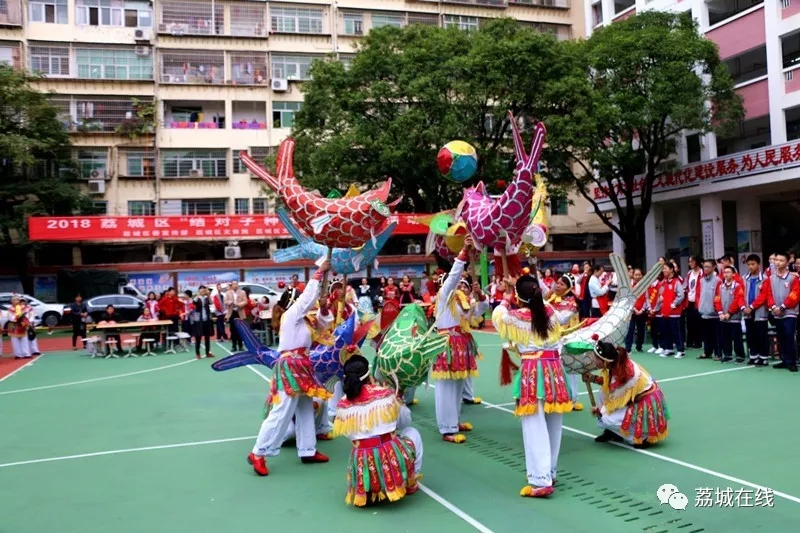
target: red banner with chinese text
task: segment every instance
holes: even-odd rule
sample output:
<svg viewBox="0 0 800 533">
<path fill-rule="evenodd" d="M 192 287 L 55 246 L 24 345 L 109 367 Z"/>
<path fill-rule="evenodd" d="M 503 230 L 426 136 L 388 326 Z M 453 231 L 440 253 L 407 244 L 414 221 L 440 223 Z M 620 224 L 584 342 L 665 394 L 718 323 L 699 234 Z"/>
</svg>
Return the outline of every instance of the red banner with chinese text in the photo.
<svg viewBox="0 0 800 533">
<path fill-rule="evenodd" d="M 141 241 L 164 240 L 204 240 L 287 239 L 291 237 L 276 215 L 235 215 L 221 216 L 210 215 L 206 216 L 147 216 L 141 217 L 117 216 L 28 217 L 29 241 L 99 241 L 136 240 Z M 396 215 L 398 225 L 392 236 L 426 235 L 429 228 L 416 222 L 413 218 L 425 216 L 421 214 L 408 215 Z"/>
</svg>

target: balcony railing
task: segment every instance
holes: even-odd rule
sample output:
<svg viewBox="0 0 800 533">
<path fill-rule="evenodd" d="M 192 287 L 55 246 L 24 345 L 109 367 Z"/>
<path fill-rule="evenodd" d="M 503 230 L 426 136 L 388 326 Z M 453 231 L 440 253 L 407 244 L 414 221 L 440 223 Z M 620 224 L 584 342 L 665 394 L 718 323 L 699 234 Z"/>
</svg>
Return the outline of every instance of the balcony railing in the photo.
<svg viewBox="0 0 800 533">
<path fill-rule="evenodd" d="M 508 0 L 510 5 L 526 5 L 540 7 L 547 7 L 563 9 L 570 9 L 570 0 Z"/>
<path fill-rule="evenodd" d="M 134 106 L 133 97 L 71 96 L 58 95 L 51 98 L 51 103 L 58 108 L 60 120 L 69 131 L 80 133 L 117 133 L 123 125 L 137 120 Z M 136 97 L 140 103 L 148 103 L 146 98 Z"/>
<path fill-rule="evenodd" d="M 0 27 L 9 26 L 15 27 L 18 26 L 22 26 L 22 17 L 21 0 L 7 0 L 0 3 Z"/>
<path fill-rule="evenodd" d="M 223 51 L 210 51 L 189 50 L 185 51 L 163 51 L 160 58 L 161 64 L 161 83 L 198 84 L 223 84 L 225 79 L 225 60 Z"/>
<path fill-rule="evenodd" d="M 224 17 L 224 7 L 221 2 L 214 3 L 210 2 L 175 1 L 165 1 L 160 3 L 161 8 L 158 29 L 159 33 L 169 33 L 175 35 L 223 35 L 225 26 Z"/>
</svg>

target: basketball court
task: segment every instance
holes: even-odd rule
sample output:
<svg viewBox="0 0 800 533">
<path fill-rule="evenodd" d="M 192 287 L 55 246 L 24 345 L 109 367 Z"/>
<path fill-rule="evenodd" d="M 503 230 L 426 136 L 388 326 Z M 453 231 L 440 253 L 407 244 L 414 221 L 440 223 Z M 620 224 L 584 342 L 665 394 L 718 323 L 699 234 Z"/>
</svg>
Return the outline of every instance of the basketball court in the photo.
<svg viewBox="0 0 800 533">
<path fill-rule="evenodd" d="M 790 531 L 800 520 L 800 483 L 794 446 L 800 437 L 792 402 L 800 377 L 789 372 L 696 360 L 694 351 L 681 361 L 645 354 L 634 355 L 660 382 L 671 410 L 670 437 L 661 445 L 645 450 L 592 442 L 598 433 L 585 392 L 581 398 L 587 410 L 566 415 L 556 492 L 550 499 L 538 500 L 517 496 L 526 479 L 521 429 L 514 417 L 510 387 L 499 387 L 500 340 L 496 334 L 475 333 L 485 357 L 474 389 L 485 404 L 463 407 L 463 419 L 476 427 L 462 446 L 442 442 L 436 430 L 433 390 L 419 389 L 412 416 L 425 441 L 422 491 L 395 504 L 359 509 L 345 506 L 345 471 L 350 444 L 343 439 L 319 443 L 319 450 L 331 457 L 330 464 L 302 465 L 291 447 L 269 462 L 271 476 L 259 479 L 245 461 L 255 439 L 271 374 L 265 366 L 214 373 L 208 360 L 194 360 L 193 353 L 143 358 L 92 360 L 75 352 L 49 353 L 0 380 L 0 531 L 11 533 L 103 533 L 253 531 L 266 528 L 321 532 L 330 528 L 390 532 L 517 532 L 524 528 L 542 532 L 715 532 L 729 530 Z M 674 484 L 689 500 L 685 511 L 660 504 L 656 491 L 663 484 Z M 216 357 L 227 355 L 226 346 L 214 343 Z M 696 496 L 710 491 L 710 501 Z"/>
</svg>

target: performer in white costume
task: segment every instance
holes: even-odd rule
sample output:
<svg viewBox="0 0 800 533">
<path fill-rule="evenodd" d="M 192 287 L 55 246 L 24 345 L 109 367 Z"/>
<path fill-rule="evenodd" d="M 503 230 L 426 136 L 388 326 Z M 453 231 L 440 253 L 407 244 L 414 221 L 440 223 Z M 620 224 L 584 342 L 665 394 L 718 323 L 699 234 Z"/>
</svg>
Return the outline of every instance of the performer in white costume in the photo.
<svg viewBox="0 0 800 533">
<path fill-rule="evenodd" d="M 474 304 L 469 297 L 470 285 L 461 277 L 468 259 L 468 250 L 472 245 L 471 239 L 467 237 L 463 248 L 455 260 L 449 275 L 439 283 L 441 287 L 436 298 L 436 326 L 440 334 L 448 336 L 449 342 L 447 348 L 438 356 L 431 369 L 431 376 L 435 382 L 435 410 L 439 430 L 446 442 L 461 443 L 467 440 L 459 431 L 470 431 L 474 428 L 468 423 L 461 423 L 460 418 L 465 378 L 477 376 L 477 360 L 480 356 L 477 346 L 471 334 L 471 321 L 481 316 L 489 307 L 489 301 L 476 282 L 471 288 L 475 298 Z"/>
<path fill-rule="evenodd" d="M 333 426 L 331 422 L 332 417 L 329 416 L 329 403 L 333 402 L 318 399 L 314 399 L 313 403 L 314 413 L 315 432 L 317 440 L 332 440 L 332 436 Z M 296 439 L 296 422 L 292 419 L 283 440 L 284 445 L 287 441 Z"/>
<path fill-rule="evenodd" d="M 347 436 L 353 444 L 347 471 L 348 489 L 346 503 L 361 507 L 369 503 L 387 499 L 396 501 L 417 491 L 423 459 L 423 445 L 420 433 L 411 426 L 411 413 L 391 388 L 375 385 L 371 381 L 368 361 L 360 355 L 353 355 L 345 363 L 343 389 L 346 395 L 339 403 L 333 434 Z"/>
<path fill-rule="evenodd" d="M 33 330 L 33 337 L 31 340 L 30 335 L 26 335 L 25 339 L 27 340 L 28 344 L 28 350 L 27 352 L 29 356 L 34 355 L 41 355 L 38 345 L 38 339 L 37 334 L 35 330 Z M 33 307 L 27 304 L 26 300 L 22 299 L 27 309 L 26 313 L 29 324 L 34 324 L 35 315 L 35 311 Z"/>
<path fill-rule="evenodd" d="M 558 312 L 560 324 L 571 330 L 577 328 L 581 322 L 579 316 L 578 305 L 572 292 L 576 283 L 574 277 L 568 273 L 559 278 L 556 283 L 554 288 L 547 301 Z M 573 410 L 578 411 L 583 411 L 583 404 L 577 401 L 581 379 L 578 374 L 567 374 L 566 378 L 570 388 L 571 395 L 575 400 L 573 404 Z"/>
<path fill-rule="evenodd" d="M 21 298 L 17 296 L 13 296 L 11 300 L 11 306 L 8 330 L 8 334 L 11 339 L 12 350 L 15 359 L 29 358 L 31 355 L 27 334 L 28 329 L 31 323 L 27 313 L 28 307 Z"/>
<path fill-rule="evenodd" d="M 462 397 L 462 401 L 467 404 L 474 405 L 478 405 L 482 403 L 482 399 L 480 397 L 476 397 L 474 394 L 472 377 L 465 378 L 464 391 Z"/>
<path fill-rule="evenodd" d="M 571 411 L 573 406 L 570 392 L 565 379 L 565 370 L 560 358 L 561 338 L 561 326 L 558 312 L 550 305 L 545 303 L 537 280 L 528 275 L 523 275 L 514 283 L 520 308 L 510 312 L 508 301 L 501 302 L 493 312 L 492 321 L 502 338 L 514 344 L 521 357 L 521 366 L 514 379 L 514 396 L 517 403 L 515 414 L 521 417 L 528 484 L 520 492 L 520 496 L 537 498 L 549 496 L 554 490 L 562 431 L 562 414 Z"/>
<path fill-rule="evenodd" d="M 309 351 L 319 330 L 327 330 L 335 318 L 327 307 L 327 302 L 322 301 L 314 324 L 307 316 L 314 308 L 320 295 L 320 284 L 326 271 L 330 269 L 330 264 L 325 260 L 298 299 L 283 315 L 281 319 L 279 347 L 280 357 L 275 366 L 271 390 L 271 407 L 268 415 L 262 424 L 254 447 L 247 460 L 259 476 L 269 475 L 265 457 L 279 455 L 282 442 L 293 417 L 295 418 L 298 455 L 304 463 L 327 462 L 329 458 L 316 450 L 316 434 L 314 426 L 314 398 L 327 399 L 332 397 L 316 379 L 309 357 Z"/>
</svg>

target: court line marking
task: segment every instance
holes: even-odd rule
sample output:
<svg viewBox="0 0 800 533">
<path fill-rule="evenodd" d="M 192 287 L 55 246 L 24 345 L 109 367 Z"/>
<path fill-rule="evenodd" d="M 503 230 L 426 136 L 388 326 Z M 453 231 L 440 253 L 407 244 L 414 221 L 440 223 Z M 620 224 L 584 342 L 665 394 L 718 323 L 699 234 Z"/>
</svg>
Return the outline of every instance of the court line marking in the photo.
<svg viewBox="0 0 800 533">
<path fill-rule="evenodd" d="M 183 365 L 197 361 L 194 357 L 193 359 L 187 360 L 181 362 L 150 369 L 103 377 L 44 386 L 6 391 L 0 391 L 0 396 L 28 392 L 51 389 L 90 383 L 121 378 L 163 370 Z"/>
<path fill-rule="evenodd" d="M 478 521 L 454 504 L 446 499 L 436 492 L 421 483 L 418 483 L 420 490 L 441 505 L 474 528 L 482 533 L 493 533 L 495 532 Z M 270 383 L 271 379 L 266 376 L 254 367 L 247 365 L 248 368 L 266 382 Z M 218 346 L 229 354 L 233 354 L 227 347 L 217 342 Z"/>
<path fill-rule="evenodd" d="M 715 477 L 755 489 L 766 490 L 770 490 L 774 495 L 796 503 L 800 503 L 800 498 L 754 483 L 719 472 L 690 463 L 652 452 L 648 450 L 638 449 L 623 443 L 610 443 L 616 446 L 657 459 L 690 469 Z M 563 429 L 586 437 L 594 439 L 597 436 L 562 424 Z M 506 408 L 499 405 L 483 402 L 487 407 L 496 409 L 513 415 L 514 411 Z"/>
<path fill-rule="evenodd" d="M 742 367 L 729 368 L 682 376 L 662 379 L 654 379 L 658 384 L 663 383 L 688 379 L 718 374 L 751 369 L 756 368 L 753 366 L 740 366 Z M 588 395 L 588 391 L 579 392 L 579 395 Z M 599 389 L 592 389 L 595 393 L 599 391 Z"/>
<path fill-rule="evenodd" d="M 16 369 L 10 373 L 0 378 L 0 383 L 8 379 L 17 373 L 21 371 L 34 363 L 44 357 L 45 353 L 37 357 L 32 359 L 20 367 Z"/>
<path fill-rule="evenodd" d="M 0 468 L 52 462 L 59 461 L 121 454 L 145 451 L 180 448 L 234 442 L 246 440 L 253 440 L 257 436 L 250 436 L 246 437 L 241 437 L 200 441 L 179 443 L 173 444 L 142 447 L 112 450 L 47 458 L 13 462 L 0 464 Z"/>
</svg>

